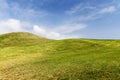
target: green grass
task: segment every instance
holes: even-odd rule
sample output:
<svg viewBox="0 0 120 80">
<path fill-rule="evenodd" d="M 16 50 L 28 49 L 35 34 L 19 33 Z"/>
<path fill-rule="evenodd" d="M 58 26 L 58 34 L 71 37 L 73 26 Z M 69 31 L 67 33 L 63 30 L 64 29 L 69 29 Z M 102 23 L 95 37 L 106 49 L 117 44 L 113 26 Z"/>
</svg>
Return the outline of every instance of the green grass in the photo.
<svg viewBox="0 0 120 80">
<path fill-rule="evenodd" d="M 120 80 L 120 40 L 104 40 L 76 39 L 56 40 L 52 40 L 41 37 L 39 37 L 30 33 L 20 32 L 16 33 L 12 33 L 1 35 L 0 36 L 0 80 Z"/>
</svg>

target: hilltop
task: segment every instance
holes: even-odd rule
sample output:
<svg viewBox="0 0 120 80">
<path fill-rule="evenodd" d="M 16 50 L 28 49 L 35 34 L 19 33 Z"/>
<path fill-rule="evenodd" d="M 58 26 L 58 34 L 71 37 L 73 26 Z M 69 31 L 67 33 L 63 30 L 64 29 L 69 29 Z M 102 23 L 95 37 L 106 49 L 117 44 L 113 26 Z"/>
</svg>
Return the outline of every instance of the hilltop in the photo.
<svg viewBox="0 0 120 80">
<path fill-rule="evenodd" d="M 33 34 L 24 32 L 13 32 L 15 33 L 11 33 L 0 35 L 0 79 L 3 80 L 15 80 L 19 79 L 22 80 L 53 80 L 120 80 L 120 62 L 119 64 L 120 58 L 120 40 L 103 40 L 83 39 L 73 39 L 57 40 L 53 40 L 42 37 L 37 36 Z"/>
<path fill-rule="evenodd" d="M 0 47 L 9 46 L 16 46 L 14 45 L 18 46 L 23 45 L 36 44 L 37 43 L 49 41 L 51 39 L 49 39 L 42 37 L 36 35 L 31 33 L 25 32 L 13 32 L 11 33 L 0 35 Z"/>
</svg>

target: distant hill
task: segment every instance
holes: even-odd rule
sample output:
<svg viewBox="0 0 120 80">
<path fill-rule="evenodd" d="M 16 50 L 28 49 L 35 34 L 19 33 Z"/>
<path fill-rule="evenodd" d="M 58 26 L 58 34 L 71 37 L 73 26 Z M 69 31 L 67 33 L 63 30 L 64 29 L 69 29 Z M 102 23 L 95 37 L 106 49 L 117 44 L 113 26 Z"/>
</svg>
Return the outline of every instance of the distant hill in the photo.
<svg viewBox="0 0 120 80">
<path fill-rule="evenodd" d="M 35 35 L 31 33 L 25 32 L 13 32 L 11 33 L 0 35 L 0 44 L 1 48 L 3 46 L 14 46 L 12 45 L 16 46 L 15 45 L 19 46 L 20 45 L 31 44 L 43 42 L 49 41 L 49 39 Z"/>
<path fill-rule="evenodd" d="M 42 37 L 37 36 L 33 34 L 25 32 L 13 32 L 15 33 L 11 33 L 0 35 L 0 80 L 120 80 L 120 40 L 108 40 L 78 39 L 73 39 L 57 40 L 53 40 Z"/>
</svg>

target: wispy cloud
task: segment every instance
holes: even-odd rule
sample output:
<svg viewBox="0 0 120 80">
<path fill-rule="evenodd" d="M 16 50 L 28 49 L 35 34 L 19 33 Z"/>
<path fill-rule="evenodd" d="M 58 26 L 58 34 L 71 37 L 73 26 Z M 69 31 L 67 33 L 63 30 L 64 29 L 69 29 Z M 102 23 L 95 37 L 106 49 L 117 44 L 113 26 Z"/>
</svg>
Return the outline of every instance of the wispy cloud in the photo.
<svg viewBox="0 0 120 80">
<path fill-rule="evenodd" d="M 59 39 L 72 38 L 77 38 L 81 36 L 70 35 L 68 34 L 74 32 L 75 31 L 82 30 L 80 29 L 86 28 L 87 25 L 83 24 L 73 24 L 69 25 L 71 24 L 68 25 L 64 24 L 66 25 L 58 26 L 58 28 L 55 28 L 49 29 L 44 26 L 34 25 L 33 28 L 33 32 L 40 35 L 44 36 L 48 38 L 55 39 Z"/>
<path fill-rule="evenodd" d="M 82 23 L 71 23 L 67 24 L 61 25 L 59 27 L 55 29 L 57 31 L 61 33 L 71 33 L 77 31 L 78 31 L 87 27 L 87 25 Z"/>
<path fill-rule="evenodd" d="M 22 8 L 19 4 L 14 2 L 15 3 L 11 3 L 11 4 L 6 1 L 8 0 L 0 0 L 0 18 L 5 19 L 13 17 L 14 18 L 18 19 L 31 21 L 33 19 L 40 18 L 46 16 L 47 14 L 45 11 L 41 10 L 37 11 L 38 10 L 35 10 L 29 6 L 25 7 L 26 8 Z"/>
<path fill-rule="evenodd" d="M 17 18 L 21 19 L 25 19 L 23 20 L 27 19 L 27 20 L 36 18 L 40 18 L 46 16 L 47 14 L 45 11 L 41 10 L 38 11 L 33 9 L 30 7 L 22 8 L 16 3 L 17 4 L 13 4 L 11 5 L 12 9 L 8 9 L 12 11 L 10 12 L 13 12 L 13 15 L 18 15 Z"/>
<path fill-rule="evenodd" d="M 91 6 L 89 3 L 85 4 L 81 3 L 77 5 L 72 7 L 72 8 L 69 9 L 71 10 L 66 11 L 66 13 L 72 15 L 73 14 L 80 13 L 86 10 L 93 10 L 97 8 L 95 6 Z"/>
<path fill-rule="evenodd" d="M 98 19 L 102 17 L 106 14 L 111 14 L 115 12 L 116 10 L 117 12 L 117 7 L 113 6 L 107 6 L 109 7 L 105 7 L 100 9 L 93 10 L 93 12 L 86 15 L 75 15 L 75 19 L 72 21 L 76 20 L 75 21 L 77 20 L 78 21 L 83 21 L 94 20 Z"/>
<path fill-rule="evenodd" d="M 108 13 L 112 13 L 116 11 L 116 7 L 114 6 L 111 6 L 104 8 L 100 10 L 97 14 L 103 14 Z"/>
<path fill-rule="evenodd" d="M 114 13 L 114 12 L 118 10 L 118 9 L 114 3 L 116 1 L 112 1 L 114 2 L 108 3 L 110 5 L 102 5 L 104 4 L 98 5 L 92 5 L 89 3 L 81 3 L 75 6 L 74 6 L 65 12 L 69 15 L 71 15 L 69 17 L 73 16 L 72 17 L 73 23 L 75 19 L 75 21 L 81 21 L 94 20 L 102 17 L 103 15 L 108 14 Z"/>
<path fill-rule="evenodd" d="M 86 16 L 80 16 L 79 19 L 86 20 L 94 20 L 100 18 L 105 14 L 107 14 L 115 12 L 117 9 L 115 6 L 107 6 L 109 7 L 105 7 L 94 12 Z"/>
</svg>

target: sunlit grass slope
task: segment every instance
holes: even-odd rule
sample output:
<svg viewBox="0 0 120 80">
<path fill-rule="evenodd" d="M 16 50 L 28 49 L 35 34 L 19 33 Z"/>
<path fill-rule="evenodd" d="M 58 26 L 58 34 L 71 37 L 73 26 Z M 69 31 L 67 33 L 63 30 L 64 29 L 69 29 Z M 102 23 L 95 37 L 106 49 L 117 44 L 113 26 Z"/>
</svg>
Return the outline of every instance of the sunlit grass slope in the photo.
<svg viewBox="0 0 120 80">
<path fill-rule="evenodd" d="M 22 46 L 27 45 L 31 45 L 36 43 L 48 41 L 48 39 L 41 37 L 39 37 L 33 34 L 25 32 L 15 32 L 13 33 L 12 33 L 0 35 L 0 47 L 13 46 L 19 46 L 24 45 Z"/>
<path fill-rule="evenodd" d="M 41 37 L 39 37 L 33 34 L 29 33 L 22 32 L 18 32 L 16 33 L 12 33 L 1 35 L 0 36 L 0 80 L 120 80 L 120 41 L 118 40 L 100 40 L 80 39 L 76 39 L 56 40 L 52 40 Z"/>
</svg>

